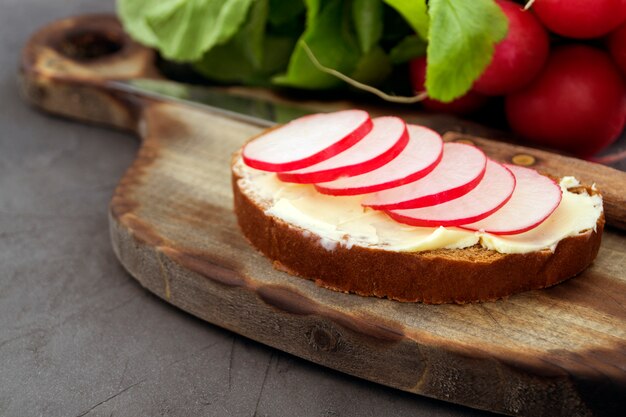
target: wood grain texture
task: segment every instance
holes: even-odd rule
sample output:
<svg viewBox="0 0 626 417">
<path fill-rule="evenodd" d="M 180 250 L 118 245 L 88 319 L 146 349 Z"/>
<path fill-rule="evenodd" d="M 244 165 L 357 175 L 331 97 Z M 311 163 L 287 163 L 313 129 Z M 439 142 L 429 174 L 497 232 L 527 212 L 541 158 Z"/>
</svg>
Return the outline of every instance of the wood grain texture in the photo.
<svg viewBox="0 0 626 417">
<path fill-rule="evenodd" d="M 616 230 L 607 230 L 596 262 L 580 276 L 548 290 L 527 292 L 496 303 L 432 306 L 353 296 L 318 288 L 311 282 L 278 271 L 243 239 L 233 214 L 230 181 L 230 156 L 249 137 L 259 132 L 257 127 L 177 104 L 161 103 L 139 97 L 122 96 L 107 85 L 109 65 L 126 68 L 114 77 L 135 77 L 152 71 L 144 59 L 133 61 L 137 65 L 120 65 L 130 57 L 112 54 L 85 61 L 61 53 L 57 46 L 41 44 L 52 32 L 91 28 L 85 20 L 69 19 L 43 30 L 48 36 L 35 36 L 25 51 L 21 74 L 27 99 L 46 111 L 136 131 L 144 139 L 137 157 L 120 182 L 110 205 L 110 229 L 114 248 L 122 264 L 142 285 L 168 302 L 203 319 L 276 348 L 341 371 L 410 392 L 511 415 L 621 415 L 626 403 L 626 235 Z M 518 154 L 518 147 L 507 153 L 491 142 L 471 138 L 490 155 L 507 160 Z M 106 25 L 98 29 L 127 40 L 113 19 L 100 17 L 90 19 L 91 24 Z M 80 77 L 72 78 L 73 65 L 80 67 Z M 550 155 L 536 154 L 541 162 Z"/>
</svg>

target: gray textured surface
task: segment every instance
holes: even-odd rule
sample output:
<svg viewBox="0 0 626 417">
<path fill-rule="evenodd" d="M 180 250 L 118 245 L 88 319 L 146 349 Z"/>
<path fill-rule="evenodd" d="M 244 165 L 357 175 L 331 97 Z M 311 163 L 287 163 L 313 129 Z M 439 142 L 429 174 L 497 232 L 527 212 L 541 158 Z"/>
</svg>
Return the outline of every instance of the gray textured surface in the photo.
<svg viewBox="0 0 626 417">
<path fill-rule="evenodd" d="M 178 311 L 142 289 L 117 263 L 109 242 L 106 207 L 116 183 L 133 158 L 138 144 L 128 135 L 45 116 L 26 106 L 19 98 L 15 80 L 19 51 L 29 34 L 48 21 L 74 14 L 114 9 L 111 0 L 0 0 L 0 416 L 175 416 L 194 415 L 217 416 L 413 416 L 418 415 L 451 416 L 483 415 L 477 411 L 411 395 L 342 375 L 247 340 Z"/>
</svg>

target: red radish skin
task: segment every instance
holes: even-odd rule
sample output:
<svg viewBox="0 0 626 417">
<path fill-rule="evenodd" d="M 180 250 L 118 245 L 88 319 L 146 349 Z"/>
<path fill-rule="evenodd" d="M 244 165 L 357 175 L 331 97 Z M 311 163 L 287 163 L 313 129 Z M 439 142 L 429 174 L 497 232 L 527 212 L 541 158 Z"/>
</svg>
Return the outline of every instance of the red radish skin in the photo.
<svg viewBox="0 0 626 417">
<path fill-rule="evenodd" d="M 362 203 L 363 206 L 381 210 L 393 210 L 425 207 L 443 203 L 465 195 L 479 184 L 485 172 L 487 158 L 481 150 L 473 146 L 459 143 L 445 143 L 442 160 L 432 172 L 420 180 L 397 187 L 375 193 L 365 197 Z"/>
<path fill-rule="evenodd" d="M 372 119 L 373 128 L 362 140 L 346 150 L 322 162 L 300 170 L 278 173 L 278 178 L 284 182 L 301 183 L 311 183 L 329 181 L 342 177 L 349 177 L 362 174 L 378 168 L 393 160 L 407 145 L 409 136 L 405 122 L 401 118 L 388 116 Z"/>
<path fill-rule="evenodd" d="M 611 54 L 615 62 L 616 62 L 622 73 L 622 75 L 626 76 L 626 21 L 614 31 L 609 37 L 608 45 Z"/>
<path fill-rule="evenodd" d="M 515 187 L 515 178 L 509 169 L 498 163 L 488 160 L 484 176 L 480 183 L 472 190 L 463 196 L 447 202 L 433 206 L 414 209 L 386 211 L 388 215 L 398 222 L 421 227 L 457 226 L 478 221 L 492 214 L 502 207 L 511 197 Z"/>
<path fill-rule="evenodd" d="M 511 165 L 506 165 L 516 178 L 516 186 L 509 201 L 493 214 L 477 222 L 460 226 L 466 229 L 485 232 L 497 235 L 509 235 L 522 233 L 538 226 L 550 216 L 559 205 L 562 197 L 562 192 L 559 186 L 551 179 L 540 174 L 534 170 L 527 168 Z"/>
<path fill-rule="evenodd" d="M 415 181 L 425 176 L 435 168 L 443 156 L 443 143 L 440 134 L 425 127 L 416 125 L 408 125 L 409 143 L 398 156 L 388 163 L 377 169 L 364 174 L 348 178 L 342 178 L 335 181 L 315 184 L 316 189 L 321 193 L 332 195 L 357 195 L 370 193 L 395 187 Z"/>
<path fill-rule="evenodd" d="M 459 115 L 465 115 L 473 113 L 483 107 L 488 102 L 488 97 L 474 91 L 469 91 L 465 95 L 450 102 L 446 103 L 429 98 L 424 99 L 421 103 L 425 109 L 434 112 L 449 113 Z M 410 65 L 410 76 L 412 87 L 415 92 L 420 92 L 425 91 L 426 61 L 425 56 L 411 60 Z"/>
<path fill-rule="evenodd" d="M 367 112 L 360 110 L 347 110 L 331 113 L 322 113 L 305 116 L 273 129 L 249 142 L 243 149 L 242 155 L 244 161 L 248 166 L 261 170 L 273 172 L 289 171 L 304 168 L 323 161 L 349 148 L 361 140 L 372 128 L 372 122 Z"/>
<path fill-rule="evenodd" d="M 626 99 L 626 88 L 617 67 L 606 53 L 592 47 L 581 45 L 569 45 L 553 51 L 542 73 L 525 89 L 507 97 L 505 103 L 507 118 L 512 129 L 521 136 L 535 143 L 569 152 L 581 157 L 589 157 L 607 146 L 619 137 L 625 122 L 624 100 Z"/>
<path fill-rule="evenodd" d="M 509 22 L 507 36 L 496 45 L 493 58 L 490 64 L 473 86 L 474 91 L 487 95 L 504 95 L 520 89 L 532 81 L 542 69 L 548 57 L 549 51 L 549 38 L 547 32 L 531 11 L 524 11 L 521 5 L 507 0 L 498 0 L 497 3 L 507 17 Z"/>
<path fill-rule="evenodd" d="M 626 9 L 624 0 L 537 0 L 533 3 L 532 8 L 542 22 L 550 31 L 563 36 L 578 39 L 590 39 L 605 35 L 614 29 L 626 19 Z"/>
</svg>

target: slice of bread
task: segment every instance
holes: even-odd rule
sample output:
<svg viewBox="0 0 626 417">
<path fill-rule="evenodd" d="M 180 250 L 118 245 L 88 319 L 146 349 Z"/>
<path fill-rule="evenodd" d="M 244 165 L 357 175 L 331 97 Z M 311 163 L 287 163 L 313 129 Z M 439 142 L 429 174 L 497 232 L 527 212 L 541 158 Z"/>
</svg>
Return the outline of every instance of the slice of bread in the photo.
<svg viewBox="0 0 626 417">
<path fill-rule="evenodd" d="M 461 249 L 442 249 L 419 251 L 395 251 L 382 248 L 357 245 L 329 245 L 320 235 L 268 213 L 273 203 L 254 188 L 254 183 L 243 179 L 241 156 L 239 152 L 233 156 L 232 180 L 234 199 L 234 208 L 241 230 L 250 243 L 271 260 L 275 268 L 314 281 L 317 285 L 338 291 L 368 296 L 385 297 L 399 301 L 435 304 L 448 303 L 464 303 L 495 300 L 524 291 L 549 287 L 578 274 L 591 264 L 598 252 L 605 218 L 600 214 L 595 228 L 560 240 L 555 248 L 525 253 L 502 253 L 486 249 L 479 244 Z M 575 192 L 597 193 L 593 188 L 581 186 Z"/>
</svg>

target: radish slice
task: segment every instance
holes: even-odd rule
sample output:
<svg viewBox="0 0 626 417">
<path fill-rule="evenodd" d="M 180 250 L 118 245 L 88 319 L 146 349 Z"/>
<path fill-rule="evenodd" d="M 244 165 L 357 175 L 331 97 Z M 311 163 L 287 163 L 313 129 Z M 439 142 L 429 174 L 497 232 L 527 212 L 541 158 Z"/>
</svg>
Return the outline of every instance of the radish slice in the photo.
<svg viewBox="0 0 626 417">
<path fill-rule="evenodd" d="M 334 195 L 354 195 L 370 193 L 395 187 L 415 181 L 423 177 L 432 171 L 443 157 L 443 143 L 439 134 L 425 127 L 414 125 L 407 125 L 409 137 L 408 144 L 397 157 L 390 162 L 375 170 L 352 177 L 339 179 L 334 181 L 315 184 L 316 188 L 320 193 Z"/>
<path fill-rule="evenodd" d="M 428 227 L 449 226 L 456 226 L 478 221 L 497 211 L 510 199 L 515 188 L 515 178 L 509 169 L 498 163 L 488 159 L 484 176 L 480 183 L 468 193 L 456 199 L 433 206 L 414 209 L 396 210 L 389 211 L 386 213 L 396 221 L 414 226 Z"/>
<path fill-rule="evenodd" d="M 445 143 L 443 147 L 443 156 L 440 162 L 431 173 L 419 180 L 397 187 L 381 191 L 366 197 L 362 202 L 363 206 L 387 210 L 403 209 L 424 207 L 442 203 L 460 197 L 475 188 L 481 180 L 485 171 L 487 159 L 483 152 L 474 146 L 457 143 Z"/>
<path fill-rule="evenodd" d="M 360 110 L 345 110 L 340 112 L 315 114 L 302 117 L 270 131 L 258 137 L 245 145 L 242 153 L 244 162 L 249 166 L 261 170 L 275 172 L 296 170 L 307 167 L 325 160 L 349 148 L 361 140 L 372 128 L 372 122 L 367 112 Z"/>
<path fill-rule="evenodd" d="M 277 177 L 284 182 L 303 183 L 309 183 L 331 181 L 341 177 L 349 177 L 369 172 L 386 164 L 393 159 L 405 148 L 409 138 L 406 124 L 402 119 L 395 117 L 379 117 L 372 120 L 373 128 L 362 140 L 346 150 L 326 160 L 314 165 L 300 170 L 288 172 L 280 172 Z"/>
<path fill-rule="evenodd" d="M 513 165 L 506 165 L 516 177 L 516 186 L 511 198 L 502 208 L 493 214 L 477 222 L 461 226 L 471 230 L 477 230 L 499 235 L 516 234 L 524 232 L 534 228 L 550 216 L 560 203 L 562 196 L 562 192 L 559 186 L 551 179 L 540 174 L 534 170 Z"/>
</svg>

